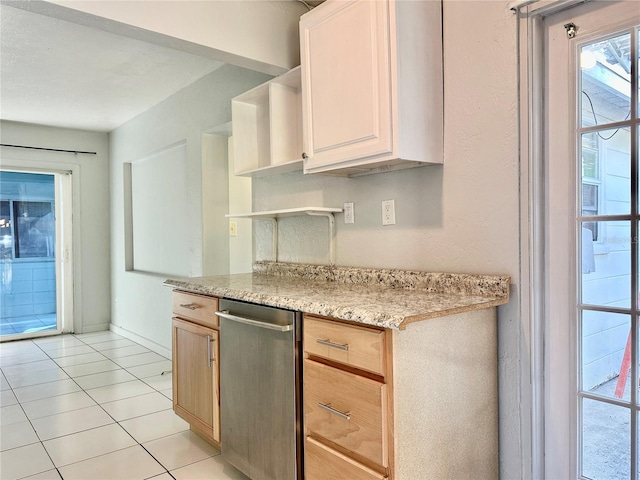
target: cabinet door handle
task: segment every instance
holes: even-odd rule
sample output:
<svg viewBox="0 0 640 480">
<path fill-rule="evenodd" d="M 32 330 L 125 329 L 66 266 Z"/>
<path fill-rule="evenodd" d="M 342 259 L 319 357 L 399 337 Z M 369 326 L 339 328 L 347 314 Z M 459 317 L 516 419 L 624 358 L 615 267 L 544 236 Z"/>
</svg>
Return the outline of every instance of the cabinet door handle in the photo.
<svg viewBox="0 0 640 480">
<path fill-rule="evenodd" d="M 211 335 L 207 335 L 207 350 L 208 366 L 211 367 L 212 365 L 212 361 L 215 361 L 215 356 L 213 359 L 212 356 L 211 343 L 216 341 L 215 340 L 211 338 Z"/>
<path fill-rule="evenodd" d="M 349 349 L 349 345 L 347 344 L 341 344 L 332 342 L 328 339 L 317 339 L 316 342 L 323 345 L 334 348 L 346 351 L 350 350 Z"/>
<path fill-rule="evenodd" d="M 328 404 L 318 403 L 318 407 L 319 407 L 325 410 L 346 420 L 350 420 L 350 412 L 342 412 L 331 407 L 331 404 Z"/>
<path fill-rule="evenodd" d="M 307 159 L 308 157 L 308 156 L 304 151 L 301 156 L 303 160 L 304 159 Z"/>
<path fill-rule="evenodd" d="M 201 306 L 195 303 L 191 303 L 189 304 L 180 304 L 179 306 L 190 310 L 194 310 L 200 307 Z"/>
</svg>

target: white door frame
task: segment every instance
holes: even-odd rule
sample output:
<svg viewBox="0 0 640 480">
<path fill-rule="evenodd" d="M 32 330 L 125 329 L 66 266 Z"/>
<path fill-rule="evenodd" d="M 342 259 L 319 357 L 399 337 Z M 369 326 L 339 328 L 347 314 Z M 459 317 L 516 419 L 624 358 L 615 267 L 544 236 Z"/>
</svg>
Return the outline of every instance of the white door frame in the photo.
<svg viewBox="0 0 640 480">
<path fill-rule="evenodd" d="M 548 219 L 547 189 L 547 174 L 545 168 L 546 143 L 544 102 L 545 70 L 545 18 L 583 2 L 577 0 L 554 0 L 550 1 L 518 0 L 510 6 L 518 15 L 520 142 L 521 170 L 520 174 L 521 252 L 521 274 L 522 292 L 520 310 L 523 327 L 529 336 L 529 358 L 523 358 L 522 377 L 522 392 L 531 391 L 530 399 L 522 397 L 524 402 L 530 401 L 531 419 L 531 472 L 523 472 L 523 477 L 545 478 L 549 461 L 559 463 L 564 453 L 555 451 L 556 458 L 548 458 L 549 450 L 558 446 L 545 445 L 545 435 L 549 420 L 545 414 L 549 395 L 546 377 L 548 370 L 548 361 L 545 341 L 548 335 L 548 298 L 549 287 L 546 270 L 549 262 L 546 246 L 548 239 L 547 223 Z M 557 428 L 562 428 L 575 446 L 576 424 L 570 405 L 564 405 L 569 417 Z M 565 472 L 566 478 L 577 478 L 577 463 L 572 461 Z M 575 383 L 576 370 L 568 365 L 565 373 L 568 381 Z M 565 331 L 567 347 L 572 348 L 571 335 Z M 575 275 L 575 267 L 568 275 Z"/>
<path fill-rule="evenodd" d="M 564 2 L 558 1 L 543 9 L 525 4 L 522 8 L 513 8 L 518 16 L 519 75 L 520 145 L 520 217 L 521 283 L 520 312 L 524 330 L 528 332 L 529 342 L 529 359 L 523 359 L 521 387 L 523 392 L 530 390 L 531 472 L 523 471 L 523 478 L 545 478 L 545 343 L 546 276 L 545 272 L 546 216 L 544 153 L 544 113 L 543 106 L 544 80 L 544 18 L 561 7 Z M 523 396 L 525 402 L 529 399 Z"/>
<path fill-rule="evenodd" d="M 74 331 L 74 322 L 75 318 L 74 311 L 74 283 L 73 226 L 73 200 L 74 196 L 73 173 L 68 170 L 64 172 L 56 172 L 56 177 L 60 179 L 56 184 L 56 217 L 61 220 L 56 220 L 56 258 L 61 258 L 56 263 L 57 302 L 61 326 L 61 333 L 68 333 Z"/>
</svg>

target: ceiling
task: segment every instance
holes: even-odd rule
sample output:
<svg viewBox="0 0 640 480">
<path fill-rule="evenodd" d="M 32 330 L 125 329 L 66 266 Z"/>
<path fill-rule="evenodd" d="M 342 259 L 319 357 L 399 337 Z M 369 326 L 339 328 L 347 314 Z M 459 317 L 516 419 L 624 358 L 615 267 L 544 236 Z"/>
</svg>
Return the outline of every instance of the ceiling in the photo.
<svg viewBox="0 0 640 480">
<path fill-rule="evenodd" d="M 61 127 L 98 131 L 111 131 L 200 78 L 223 65 L 217 61 L 188 53 L 68 22 L 0 3 L 0 119 Z"/>
</svg>

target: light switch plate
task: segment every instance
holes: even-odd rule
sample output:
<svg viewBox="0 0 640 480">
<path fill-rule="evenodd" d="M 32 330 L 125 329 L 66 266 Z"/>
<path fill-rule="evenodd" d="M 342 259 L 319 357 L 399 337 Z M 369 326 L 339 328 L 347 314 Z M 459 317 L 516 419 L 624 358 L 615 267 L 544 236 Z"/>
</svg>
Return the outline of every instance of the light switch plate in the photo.
<svg viewBox="0 0 640 480">
<path fill-rule="evenodd" d="M 344 203 L 343 209 L 344 211 L 344 223 L 347 224 L 353 224 L 355 223 L 354 212 L 354 204 L 353 202 Z"/>
<path fill-rule="evenodd" d="M 230 221 L 229 222 L 229 236 L 234 237 L 238 236 L 237 235 L 237 222 L 232 220 Z"/>
</svg>

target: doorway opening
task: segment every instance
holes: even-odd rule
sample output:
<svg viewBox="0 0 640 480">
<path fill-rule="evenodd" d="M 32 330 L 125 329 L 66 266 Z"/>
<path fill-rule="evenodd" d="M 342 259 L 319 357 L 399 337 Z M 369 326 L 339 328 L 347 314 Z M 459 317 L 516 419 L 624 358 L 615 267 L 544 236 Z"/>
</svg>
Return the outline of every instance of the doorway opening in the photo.
<svg viewBox="0 0 640 480">
<path fill-rule="evenodd" d="M 544 129 L 543 170 L 544 240 L 538 253 L 543 260 L 544 304 L 544 417 L 543 456 L 545 478 L 618 479 L 640 479 L 639 458 L 640 421 L 638 336 L 640 258 L 638 243 L 640 221 L 638 143 L 638 56 L 640 18 L 636 2 L 594 2 L 551 13 L 543 18 L 544 58 Z"/>
<path fill-rule="evenodd" d="M 576 131 L 579 192 L 577 214 L 578 246 L 578 336 L 579 400 L 578 411 L 580 472 L 583 477 L 620 479 L 637 478 L 637 462 L 631 460 L 638 443 L 637 428 L 633 428 L 638 410 L 636 368 L 632 369 L 632 357 L 638 357 L 632 339 L 637 336 L 637 321 L 632 320 L 637 314 L 638 306 L 631 292 L 636 291 L 637 265 L 637 242 L 630 241 L 638 235 L 637 224 L 638 210 L 632 199 L 638 199 L 637 182 L 631 178 L 638 169 L 637 143 L 630 140 L 637 125 L 636 118 L 637 91 L 632 90 L 632 72 L 636 71 L 637 57 L 632 46 L 637 44 L 637 27 L 612 32 L 578 44 L 579 72 L 577 83 L 578 124 Z"/>
</svg>

